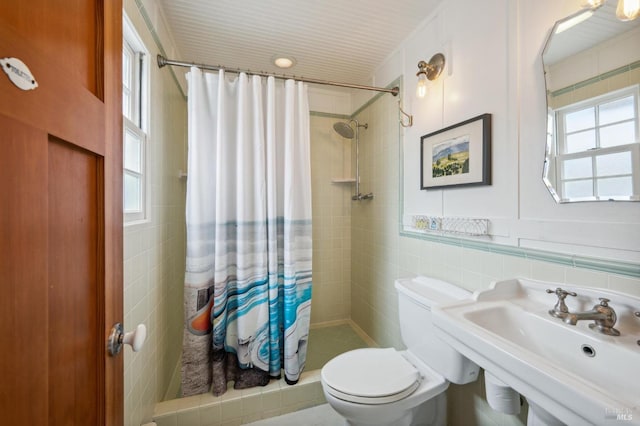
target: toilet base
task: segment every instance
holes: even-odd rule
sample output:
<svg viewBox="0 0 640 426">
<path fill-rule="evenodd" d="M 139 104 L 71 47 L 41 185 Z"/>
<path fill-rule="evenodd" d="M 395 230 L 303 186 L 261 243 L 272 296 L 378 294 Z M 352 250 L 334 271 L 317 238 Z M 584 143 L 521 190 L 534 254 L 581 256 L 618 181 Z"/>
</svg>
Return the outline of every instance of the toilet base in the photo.
<svg viewBox="0 0 640 426">
<path fill-rule="evenodd" d="M 390 425 L 397 426 L 445 426 L 447 421 L 446 404 L 446 392 L 443 392 L 409 410 L 401 411 L 397 412 L 391 408 L 393 404 L 370 405 L 363 411 L 359 410 L 354 412 L 353 407 L 350 403 L 334 399 L 330 404 L 345 420 L 345 424 L 351 426 L 386 426 Z"/>
</svg>

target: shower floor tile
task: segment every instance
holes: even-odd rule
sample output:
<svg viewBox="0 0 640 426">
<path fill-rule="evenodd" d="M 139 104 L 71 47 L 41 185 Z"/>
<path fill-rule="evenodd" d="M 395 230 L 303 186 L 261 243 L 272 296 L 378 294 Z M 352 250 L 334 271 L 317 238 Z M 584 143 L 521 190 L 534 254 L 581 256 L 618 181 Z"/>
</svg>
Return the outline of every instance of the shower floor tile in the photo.
<svg viewBox="0 0 640 426">
<path fill-rule="evenodd" d="M 316 328 L 312 328 L 309 333 L 309 340 L 305 371 L 310 371 L 322 368 L 329 360 L 342 353 L 359 348 L 365 348 L 369 346 L 353 329 L 349 324 L 342 324 L 340 325 Z"/>
</svg>

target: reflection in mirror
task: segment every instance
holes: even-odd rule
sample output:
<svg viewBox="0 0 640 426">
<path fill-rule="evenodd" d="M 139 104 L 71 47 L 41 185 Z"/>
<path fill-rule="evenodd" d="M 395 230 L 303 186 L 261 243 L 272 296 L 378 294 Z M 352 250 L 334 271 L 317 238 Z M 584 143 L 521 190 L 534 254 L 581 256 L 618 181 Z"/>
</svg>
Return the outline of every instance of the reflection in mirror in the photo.
<svg viewBox="0 0 640 426">
<path fill-rule="evenodd" d="M 543 181 L 557 202 L 626 200 L 624 201 L 640 201 L 640 47 L 640 19 L 624 23 L 616 18 L 616 2 L 611 0 L 596 8 L 582 10 L 571 16 L 556 23 L 547 41 L 543 54 L 543 61 L 547 94 L 547 135 Z"/>
</svg>

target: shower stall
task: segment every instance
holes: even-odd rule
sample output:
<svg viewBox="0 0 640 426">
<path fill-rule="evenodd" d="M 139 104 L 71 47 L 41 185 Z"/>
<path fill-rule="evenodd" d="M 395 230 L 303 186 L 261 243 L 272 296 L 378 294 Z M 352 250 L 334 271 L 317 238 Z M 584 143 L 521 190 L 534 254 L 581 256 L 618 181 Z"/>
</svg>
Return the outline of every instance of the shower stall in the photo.
<svg viewBox="0 0 640 426">
<path fill-rule="evenodd" d="M 313 265 L 315 281 L 308 359 L 298 383 L 290 387 L 283 379 L 270 381 L 267 386 L 243 390 L 229 389 L 224 397 L 216 397 L 209 392 L 179 399 L 181 369 L 174 348 L 178 346 L 183 304 L 174 303 L 182 297 L 178 285 L 184 260 L 184 233 L 178 233 L 184 224 L 183 202 L 188 182 L 194 180 L 174 177 L 175 170 L 184 169 L 186 149 L 182 146 L 174 148 L 170 142 L 183 136 L 167 124 L 167 139 L 162 148 L 171 153 L 171 161 L 153 166 L 159 176 L 165 176 L 170 185 L 157 186 L 163 191 L 172 190 L 170 211 L 162 214 L 170 223 L 159 223 L 164 238 L 157 237 L 162 246 L 144 253 L 146 233 L 131 229 L 128 236 L 126 277 L 130 280 L 125 303 L 137 315 L 136 307 L 146 307 L 146 302 L 134 304 L 131 295 L 137 295 L 138 283 L 156 282 L 151 278 L 162 268 L 161 287 L 163 294 L 157 315 L 158 337 L 162 347 L 158 360 L 150 365 L 149 371 L 159 371 L 156 385 L 152 387 L 143 382 L 150 373 L 128 385 L 131 407 L 127 411 L 130 424 L 141 424 L 137 419 L 148 418 L 149 402 L 157 398 L 151 418 L 159 424 L 186 424 L 197 416 L 203 424 L 216 425 L 231 422 L 248 422 L 323 403 L 324 399 L 319 381 L 321 365 L 339 351 L 352 350 L 358 345 L 370 346 L 385 339 L 372 333 L 371 326 L 364 317 L 370 308 L 362 292 L 370 293 L 366 270 L 371 267 L 370 250 L 363 250 L 362 245 L 372 246 L 371 221 L 374 203 L 352 203 L 372 199 L 375 193 L 380 206 L 395 205 L 392 174 L 397 144 L 382 143 L 399 137 L 394 98 L 380 95 L 354 116 L 345 115 L 344 111 L 311 113 L 311 143 L 313 238 L 313 250 L 317 252 Z M 141 255 L 150 266 L 149 277 L 140 277 L 135 267 Z M 128 372 L 136 372 L 148 360 L 139 356 L 128 359 Z M 151 390 L 137 404 L 134 394 L 141 385 Z M 385 336 L 394 336 L 391 325 L 384 325 Z M 334 347 L 333 341 L 348 342 L 346 347 Z M 176 249 L 164 250 L 169 242 L 177 244 Z M 180 117 L 186 127 L 186 115 Z M 372 304 L 385 299 L 376 297 Z M 384 309 L 376 305 L 377 312 Z M 350 179 L 333 179 L 345 176 Z M 336 184 L 348 181 L 348 185 Z"/>
<path fill-rule="evenodd" d="M 215 397 L 209 392 L 197 396 L 175 399 L 178 393 L 180 370 L 176 371 L 175 389 L 165 400 L 156 405 L 154 420 L 160 424 L 164 421 L 186 422 L 189 416 L 198 416 L 217 419 L 210 424 L 222 424 L 223 420 L 234 414 L 248 422 L 320 404 L 325 402 L 320 383 L 320 369 L 326 361 L 341 353 L 361 347 L 376 346 L 375 342 L 356 324 L 351 320 L 351 216 L 355 198 L 352 186 L 331 184 L 334 176 L 356 168 L 356 144 L 351 145 L 351 141 L 363 143 L 359 147 L 358 173 L 369 169 L 369 161 L 375 130 L 365 124 L 370 117 L 344 118 L 340 127 L 335 118 L 311 113 L 311 164 L 313 180 L 312 190 L 314 230 L 313 248 L 320 254 L 314 258 L 315 285 L 308 348 L 307 363 L 298 384 L 291 386 L 285 384 L 283 379 L 273 380 L 266 386 L 243 391 L 230 388 L 224 397 Z M 371 181 L 363 174 L 361 187 L 371 188 Z M 361 200 L 370 198 L 372 194 L 362 194 L 357 190 Z M 233 407 L 240 404 L 244 409 L 233 412 Z M 345 162 L 335 162 L 342 157 Z M 361 208 L 366 208 L 367 204 L 360 204 Z"/>
</svg>

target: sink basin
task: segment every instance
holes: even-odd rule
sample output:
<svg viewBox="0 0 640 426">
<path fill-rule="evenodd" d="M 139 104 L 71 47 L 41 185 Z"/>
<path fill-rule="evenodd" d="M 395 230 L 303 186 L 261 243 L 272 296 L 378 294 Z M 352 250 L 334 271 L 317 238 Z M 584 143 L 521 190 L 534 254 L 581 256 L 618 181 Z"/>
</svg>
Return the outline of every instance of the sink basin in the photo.
<svg viewBox="0 0 640 426">
<path fill-rule="evenodd" d="M 629 424 L 640 425 L 640 347 L 637 342 L 640 338 L 640 319 L 634 317 L 633 312 L 640 310 L 640 298 L 607 290 L 562 286 L 567 290 L 576 292 L 579 296 L 565 300 L 571 312 L 590 310 L 600 297 L 607 297 L 618 316 L 617 329 L 621 332 L 620 336 L 607 336 L 590 329 L 587 325 L 593 321 L 580 321 L 575 327 L 549 315 L 547 311 L 555 305 L 556 295 L 544 292 L 548 288 L 555 288 L 562 285 L 520 279 L 496 282 L 487 290 L 475 293 L 473 300 L 438 306 L 433 309 L 433 321 L 438 335 L 455 349 L 561 421 L 567 424 Z"/>
</svg>

